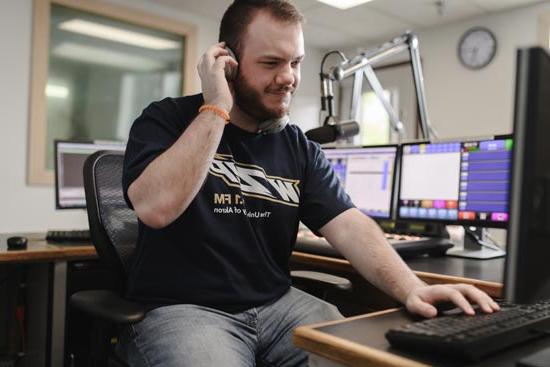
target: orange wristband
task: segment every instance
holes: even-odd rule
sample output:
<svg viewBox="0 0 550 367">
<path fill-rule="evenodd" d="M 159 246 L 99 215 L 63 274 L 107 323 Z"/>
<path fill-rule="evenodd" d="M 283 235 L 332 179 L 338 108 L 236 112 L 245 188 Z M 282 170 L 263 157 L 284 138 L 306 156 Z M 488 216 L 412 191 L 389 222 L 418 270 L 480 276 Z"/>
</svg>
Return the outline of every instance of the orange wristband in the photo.
<svg viewBox="0 0 550 367">
<path fill-rule="evenodd" d="M 211 104 L 203 104 L 199 109 L 199 113 L 203 112 L 204 111 L 210 111 L 214 113 L 220 117 L 225 120 L 225 124 L 228 124 L 230 121 L 230 117 L 228 112 L 223 109 Z"/>
</svg>

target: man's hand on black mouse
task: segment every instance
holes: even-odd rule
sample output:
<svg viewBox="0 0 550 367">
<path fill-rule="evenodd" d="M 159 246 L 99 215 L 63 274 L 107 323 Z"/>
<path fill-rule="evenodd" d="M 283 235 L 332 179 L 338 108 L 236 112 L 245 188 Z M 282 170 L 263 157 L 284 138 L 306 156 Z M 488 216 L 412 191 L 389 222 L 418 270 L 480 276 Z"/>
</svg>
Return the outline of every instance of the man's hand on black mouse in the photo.
<svg viewBox="0 0 550 367">
<path fill-rule="evenodd" d="M 414 288 L 409 293 L 405 304 L 409 311 L 428 318 L 435 317 L 446 309 L 457 307 L 467 315 L 473 315 L 476 313 L 472 304 L 478 305 L 481 312 L 487 313 L 491 313 L 499 310 L 500 308 L 497 303 L 493 300 L 484 292 L 471 285 L 465 284 L 446 284 L 444 285 L 427 285 Z"/>
</svg>

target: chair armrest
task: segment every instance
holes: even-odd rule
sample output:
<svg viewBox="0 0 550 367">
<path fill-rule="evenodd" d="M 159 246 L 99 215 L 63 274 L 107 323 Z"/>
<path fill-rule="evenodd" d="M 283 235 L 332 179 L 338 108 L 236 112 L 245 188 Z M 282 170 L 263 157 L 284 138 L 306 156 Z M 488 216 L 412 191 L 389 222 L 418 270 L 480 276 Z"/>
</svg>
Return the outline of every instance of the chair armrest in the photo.
<svg viewBox="0 0 550 367">
<path fill-rule="evenodd" d="M 352 283 L 348 279 L 330 274 L 312 271 L 294 270 L 296 271 L 291 271 L 291 277 L 295 279 L 299 279 L 318 286 L 324 286 L 333 287 L 337 289 L 344 290 L 352 290 Z"/>
<path fill-rule="evenodd" d="M 145 316 L 146 311 L 142 305 L 126 300 L 113 291 L 105 290 L 85 290 L 74 293 L 70 298 L 71 305 L 84 312 L 92 316 L 117 324 L 129 324 L 141 321 Z"/>
</svg>

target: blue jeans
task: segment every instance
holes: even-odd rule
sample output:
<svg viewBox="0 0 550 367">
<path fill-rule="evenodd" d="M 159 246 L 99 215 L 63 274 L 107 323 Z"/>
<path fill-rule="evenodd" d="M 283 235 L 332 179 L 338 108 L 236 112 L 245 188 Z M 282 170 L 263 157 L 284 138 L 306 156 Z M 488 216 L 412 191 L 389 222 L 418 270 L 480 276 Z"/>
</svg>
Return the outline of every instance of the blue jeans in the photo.
<svg viewBox="0 0 550 367">
<path fill-rule="evenodd" d="M 297 289 L 292 288 L 274 303 L 249 309 L 240 313 L 233 314 L 202 306 L 187 304 L 165 306 L 150 311 L 142 321 L 129 327 L 122 333 L 118 347 L 118 352 L 132 367 L 151 366 L 171 367 L 175 366 L 210 367 L 218 366 L 231 367 L 260 366 L 277 367 L 307 366 L 307 353 L 293 346 L 292 341 L 292 332 L 297 326 L 344 318 L 336 307 Z"/>
</svg>

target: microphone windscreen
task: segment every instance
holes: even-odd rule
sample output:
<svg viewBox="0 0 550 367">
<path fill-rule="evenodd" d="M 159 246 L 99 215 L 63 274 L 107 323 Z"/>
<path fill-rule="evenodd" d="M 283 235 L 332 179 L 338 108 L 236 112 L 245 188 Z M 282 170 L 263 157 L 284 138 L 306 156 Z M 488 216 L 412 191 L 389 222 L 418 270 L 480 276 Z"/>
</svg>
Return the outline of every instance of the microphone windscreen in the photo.
<svg viewBox="0 0 550 367">
<path fill-rule="evenodd" d="M 355 121 L 351 120 L 352 121 L 344 121 L 335 125 L 336 129 L 336 138 L 338 139 L 342 138 L 346 138 L 354 136 L 358 134 L 360 130 L 359 124 Z"/>
<path fill-rule="evenodd" d="M 315 128 L 307 131 L 305 134 L 308 139 L 318 143 L 323 144 L 335 141 L 337 136 L 336 131 L 334 125 L 326 125 L 321 127 Z"/>
</svg>

